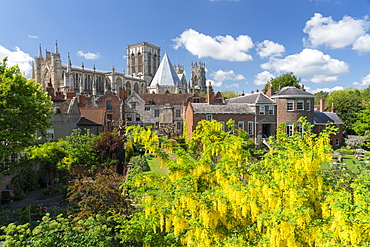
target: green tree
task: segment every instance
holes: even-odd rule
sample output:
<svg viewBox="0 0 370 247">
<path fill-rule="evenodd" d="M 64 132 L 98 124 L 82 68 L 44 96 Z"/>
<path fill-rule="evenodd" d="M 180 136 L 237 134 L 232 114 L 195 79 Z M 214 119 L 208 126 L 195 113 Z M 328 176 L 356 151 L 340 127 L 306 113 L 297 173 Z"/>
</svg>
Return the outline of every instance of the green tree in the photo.
<svg viewBox="0 0 370 247">
<path fill-rule="evenodd" d="M 239 93 L 231 90 L 225 90 L 221 92 L 222 96 L 228 98 L 234 98 L 239 96 Z"/>
<path fill-rule="evenodd" d="M 40 85 L 35 83 L 33 79 L 26 79 L 17 66 L 8 67 L 6 63 L 7 58 L 4 58 L 0 65 L 0 161 L 3 160 L 12 153 L 20 151 L 27 146 L 35 141 L 35 135 L 37 131 L 45 131 L 50 125 L 53 114 L 52 107 L 52 102 L 50 98 Z"/>
<path fill-rule="evenodd" d="M 359 135 L 363 136 L 366 134 L 370 134 L 368 133 L 370 130 L 370 103 L 365 105 L 364 106 L 363 110 L 357 113 L 357 120 L 353 125 L 353 130 Z"/>
<path fill-rule="evenodd" d="M 328 97 L 326 101 L 328 105 L 334 105 L 335 111 L 344 123 L 344 132 L 347 134 L 354 134 L 353 125 L 357 120 L 357 113 L 361 111 L 363 107 L 362 103 L 361 92 L 357 89 L 345 89 L 347 90 L 335 91 L 331 92 Z"/>
<path fill-rule="evenodd" d="M 323 98 L 326 100 L 327 96 L 328 98 L 329 92 L 321 91 L 316 93 L 315 94 L 314 104 L 316 105 L 319 105 L 320 103 L 320 99 Z"/>
<path fill-rule="evenodd" d="M 269 82 L 266 83 L 264 87 L 264 90 L 267 90 L 269 86 L 270 83 L 272 83 L 273 87 L 273 89 L 275 92 L 279 90 L 280 86 L 284 86 L 282 87 L 288 86 L 292 86 L 296 87 L 300 89 L 301 87 L 299 83 L 300 83 L 300 79 L 297 78 L 293 73 L 294 72 L 291 72 L 287 73 L 282 75 L 282 76 L 274 78 Z"/>
</svg>

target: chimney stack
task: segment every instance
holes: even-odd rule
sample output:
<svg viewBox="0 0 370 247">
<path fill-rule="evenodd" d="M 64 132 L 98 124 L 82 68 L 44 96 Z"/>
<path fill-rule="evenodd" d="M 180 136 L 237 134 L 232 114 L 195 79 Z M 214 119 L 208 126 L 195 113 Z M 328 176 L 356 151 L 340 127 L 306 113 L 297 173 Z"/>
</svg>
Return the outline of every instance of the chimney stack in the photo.
<svg viewBox="0 0 370 247">
<path fill-rule="evenodd" d="M 320 106 L 319 110 L 320 112 L 324 112 L 325 110 L 325 99 L 324 98 L 320 98 Z"/>
</svg>

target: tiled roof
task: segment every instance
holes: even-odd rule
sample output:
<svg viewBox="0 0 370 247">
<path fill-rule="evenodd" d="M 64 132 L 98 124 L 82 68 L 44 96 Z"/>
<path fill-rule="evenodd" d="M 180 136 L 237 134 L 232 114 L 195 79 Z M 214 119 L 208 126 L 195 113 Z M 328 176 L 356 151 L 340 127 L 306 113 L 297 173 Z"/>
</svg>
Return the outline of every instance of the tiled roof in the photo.
<svg viewBox="0 0 370 247">
<path fill-rule="evenodd" d="M 191 105 L 195 114 L 211 114 L 209 113 L 218 114 L 231 114 L 229 113 L 236 114 L 250 114 L 254 113 L 254 112 L 251 107 L 250 107 L 246 104 L 218 104 L 198 103 L 191 103 Z"/>
<path fill-rule="evenodd" d="M 231 98 L 226 101 L 229 103 L 238 103 L 257 104 L 276 104 L 276 102 L 271 99 L 267 96 L 261 92 L 257 92 L 259 93 L 255 93 L 237 97 L 235 98 Z"/>
<path fill-rule="evenodd" d="M 193 94 L 171 94 L 167 93 L 165 94 L 139 94 L 140 97 L 144 100 L 146 105 L 164 105 L 167 103 L 169 103 L 171 105 L 182 105 L 187 99 L 189 97 L 193 96 Z"/>
<path fill-rule="evenodd" d="M 289 86 L 285 87 L 280 90 L 270 97 L 273 98 L 293 98 L 297 97 L 306 98 L 314 98 L 315 96 L 315 95 L 297 88 L 293 86 Z"/>
<path fill-rule="evenodd" d="M 105 109 L 103 108 L 80 108 L 81 115 L 81 119 L 84 118 L 96 124 L 103 125 L 104 125 L 104 117 Z M 79 121 L 83 121 L 87 122 L 85 120 L 81 120 Z"/>
<path fill-rule="evenodd" d="M 183 86 L 170 61 L 166 53 L 164 56 L 152 81 L 150 85 L 151 86 L 155 86 L 158 84 L 161 86 Z"/>
<path fill-rule="evenodd" d="M 337 124 L 344 124 L 342 120 L 340 119 L 336 113 L 330 112 L 314 112 L 314 124 L 326 124 L 330 122 L 330 123 Z"/>
<path fill-rule="evenodd" d="M 54 108 L 58 108 L 60 111 L 61 112 L 57 111 L 57 113 L 67 113 L 69 108 L 70 102 L 72 100 L 68 99 L 66 100 L 57 100 L 53 102 L 53 106 Z"/>
</svg>

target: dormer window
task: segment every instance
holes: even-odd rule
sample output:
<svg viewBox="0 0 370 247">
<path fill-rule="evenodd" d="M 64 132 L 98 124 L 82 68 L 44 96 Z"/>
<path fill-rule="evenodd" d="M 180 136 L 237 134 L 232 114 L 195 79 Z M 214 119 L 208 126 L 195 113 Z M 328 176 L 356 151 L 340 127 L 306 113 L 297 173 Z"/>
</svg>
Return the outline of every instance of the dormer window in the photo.
<svg viewBox="0 0 370 247">
<path fill-rule="evenodd" d="M 136 109 L 137 105 L 137 102 L 131 102 L 131 109 Z"/>
</svg>

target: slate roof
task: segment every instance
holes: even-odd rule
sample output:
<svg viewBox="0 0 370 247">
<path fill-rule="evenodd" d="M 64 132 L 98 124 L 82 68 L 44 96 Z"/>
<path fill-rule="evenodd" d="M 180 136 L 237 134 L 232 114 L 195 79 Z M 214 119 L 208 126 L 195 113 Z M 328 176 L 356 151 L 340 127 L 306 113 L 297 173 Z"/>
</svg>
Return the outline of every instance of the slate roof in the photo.
<svg viewBox="0 0 370 247">
<path fill-rule="evenodd" d="M 183 86 L 181 82 L 166 53 L 165 53 L 163 58 L 153 79 L 152 80 L 151 84 L 148 86 L 155 86 L 158 84 L 161 86 Z"/>
<path fill-rule="evenodd" d="M 198 103 L 191 103 L 191 105 L 193 109 L 194 114 L 252 114 L 254 113 L 253 109 L 246 104 L 218 104 Z"/>
<path fill-rule="evenodd" d="M 314 112 L 314 124 L 326 124 L 329 122 L 335 124 L 344 124 L 342 120 L 340 119 L 336 113 L 330 112 Z"/>
<path fill-rule="evenodd" d="M 231 98 L 226 101 L 229 103 L 238 103 L 257 104 L 265 105 L 268 104 L 276 104 L 276 102 L 271 99 L 267 96 L 261 92 L 257 92 L 259 93 L 250 94 L 242 96 L 237 97 L 235 98 Z"/>
<path fill-rule="evenodd" d="M 273 98 L 297 98 L 295 97 L 304 98 L 314 98 L 315 96 L 315 95 L 297 88 L 293 86 L 289 86 L 285 87 L 280 90 L 270 97 Z"/>
<path fill-rule="evenodd" d="M 146 105 L 164 105 L 167 103 L 171 104 L 172 105 L 183 105 L 183 104 L 187 99 L 189 97 L 193 96 L 193 94 L 171 94 L 168 93 L 164 94 L 139 94 L 140 97 L 144 100 Z"/>
<path fill-rule="evenodd" d="M 69 99 L 65 100 L 55 100 L 53 103 L 53 108 L 55 108 L 56 113 L 67 113 L 68 111 L 71 100 Z"/>
<path fill-rule="evenodd" d="M 81 118 L 78 124 L 79 125 L 103 125 L 104 123 L 104 119 L 105 109 L 103 108 L 80 108 L 81 116 Z"/>
</svg>

